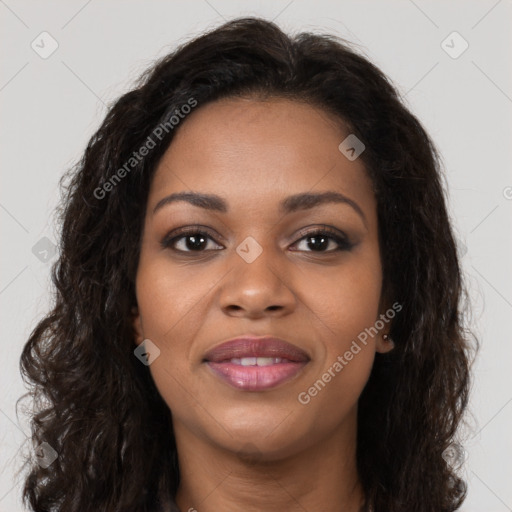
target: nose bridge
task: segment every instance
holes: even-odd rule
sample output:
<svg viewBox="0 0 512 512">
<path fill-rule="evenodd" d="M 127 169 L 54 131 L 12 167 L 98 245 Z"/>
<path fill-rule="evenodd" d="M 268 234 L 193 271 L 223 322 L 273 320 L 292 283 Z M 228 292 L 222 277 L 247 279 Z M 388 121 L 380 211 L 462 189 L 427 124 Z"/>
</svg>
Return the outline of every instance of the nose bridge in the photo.
<svg viewBox="0 0 512 512">
<path fill-rule="evenodd" d="M 222 308 L 232 310 L 244 310 L 249 313 L 263 312 L 270 309 L 289 309 L 296 300 L 287 278 L 285 271 L 284 259 L 277 248 L 270 242 L 261 244 L 254 236 L 247 236 L 236 248 L 231 255 L 229 263 L 232 270 L 223 285 L 220 299 Z"/>
<path fill-rule="evenodd" d="M 231 261 L 236 275 L 236 282 L 246 287 L 254 287 L 263 290 L 272 288 L 274 291 L 281 286 L 284 276 L 280 276 L 282 266 L 279 261 L 280 259 L 278 252 L 268 237 L 264 241 L 264 235 L 260 235 L 258 240 L 253 236 L 247 236 L 236 248 Z"/>
</svg>

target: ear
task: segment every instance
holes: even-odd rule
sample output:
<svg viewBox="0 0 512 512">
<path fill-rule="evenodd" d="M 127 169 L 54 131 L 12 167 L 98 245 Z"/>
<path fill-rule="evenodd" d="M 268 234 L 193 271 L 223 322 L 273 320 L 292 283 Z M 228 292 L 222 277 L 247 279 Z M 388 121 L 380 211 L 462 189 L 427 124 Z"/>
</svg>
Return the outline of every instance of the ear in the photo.
<svg viewBox="0 0 512 512">
<path fill-rule="evenodd" d="M 134 306 L 131 310 L 132 319 L 132 323 L 134 335 L 134 341 L 137 346 L 141 344 L 145 338 L 144 338 L 141 318 L 138 307 Z"/>
<path fill-rule="evenodd" d="M 393 349 L 395 345 L 393 341 L 389 336 L 388 331 L 383 331 L 378 334 L 376 341 L 376 351 L 380 353 L 385 353 L 389 352 Z"/>
</svg>

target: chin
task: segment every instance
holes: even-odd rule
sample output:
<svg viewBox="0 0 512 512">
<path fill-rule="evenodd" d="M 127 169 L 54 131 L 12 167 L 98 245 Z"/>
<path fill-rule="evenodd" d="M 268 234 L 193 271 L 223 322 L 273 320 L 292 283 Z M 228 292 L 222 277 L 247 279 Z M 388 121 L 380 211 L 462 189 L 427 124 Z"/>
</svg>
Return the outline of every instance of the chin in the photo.
<svg viewBox="0 0 512 512">
<path fill-rule="evenodd" d="M 269 413 L 268 408 L 263 408 L 260 412 L 254 411 L 250 412 L 244 411 L 242 415 L 238 413 L 230 414 L 226 417 L 221 415 L 216 417 L 220 424 L 226 426 L 225 430 L 219 425 L 211 436 L 215 442 L 231 452 L 244 454 L 248 457 L 253 456 L 263 460 L 276 460 L 290 456 L 304 448 L 314 437 L 311 431 L 302 423 L 297 423 L 297 415 L 290 413 L 291 409 L 281 409 L 275 410 L 273 416 Z M 293 423 L 289 420 L 293 419 Z"/>
</svg>

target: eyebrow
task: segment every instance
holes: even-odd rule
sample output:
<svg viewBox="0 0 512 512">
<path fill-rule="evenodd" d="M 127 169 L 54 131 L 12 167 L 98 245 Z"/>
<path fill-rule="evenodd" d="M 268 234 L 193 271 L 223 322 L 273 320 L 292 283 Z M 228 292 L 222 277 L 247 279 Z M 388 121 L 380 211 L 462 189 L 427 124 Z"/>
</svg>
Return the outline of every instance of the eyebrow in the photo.
<svg viewBox="0 0 512 512">
<path fill-rule="evenodd" d="M 329 191 L 320 193 L 302 193 L 290 196 L 281 201 L 280 205 L 280 213 L 287 214 L 302 210 L 311 209 L 322 204 L 333 203 L 340 203 L 350 205 L 362 219 L 366 227 L 367 225 L 367 220 L 363 211 L 355 201 L 344 195 L 338 192 Z M 206 194 L 195 192 L 179 192 L 166 196 L 157 203 L 153 210 L 153 215 L 160 209 L 165 206 L 175 202 L 183 201 L 204 209 L 216 211 L 222 213 L 227 213 L 229 209 L 227 202 L 219 196 L 211 194 Z"/>
</svg>

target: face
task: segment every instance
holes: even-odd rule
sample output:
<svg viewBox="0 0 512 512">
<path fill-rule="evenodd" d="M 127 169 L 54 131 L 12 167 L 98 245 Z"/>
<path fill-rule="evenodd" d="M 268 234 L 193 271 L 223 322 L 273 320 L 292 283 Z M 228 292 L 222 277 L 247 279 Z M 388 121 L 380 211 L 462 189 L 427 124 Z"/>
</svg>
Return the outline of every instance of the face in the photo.
<svg viewBox="0 0 512 512">
<path fill-rule="evenodd" d="M 338 121 L 327 113 L 310 105 L 288 100 L 223 99 L 198 108 L 184 120 L 156 170 L 149 193 L 136 284 L 138 308 L 135 324 L 137 345 L 147 338 L 161 350 L 149 367 L 156 386 L 171 410 L 178 447 L 180 439 L 195 438 L 217 447 L 237 452 L 250 443 L 267 459 L 287 456 L 340 432 L 355 432 L 357 401 L 369 377 L 376 351 L 388 351 L 381 333 L 364 337 L 385 310 L 380 307 L 382 280 L 375 196 L 361 159 L 349 160 L 337 148 L 350 132 L 343 131 Z M 277 337 L 293 345 L 296 354 L 278 359 L 246 360 L 241 352 L 217 351 L 217 366 L 209 355 L 223 342 L 245 335 Z M 211 201 L 199 198 L 170 200 L 172 193 L 206 194 Z M 272 356 L 283 355 L 281 345 L 272 345 Z"/>
</svg>

